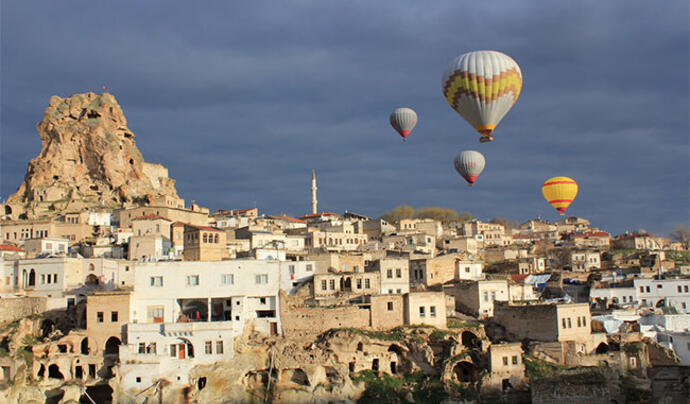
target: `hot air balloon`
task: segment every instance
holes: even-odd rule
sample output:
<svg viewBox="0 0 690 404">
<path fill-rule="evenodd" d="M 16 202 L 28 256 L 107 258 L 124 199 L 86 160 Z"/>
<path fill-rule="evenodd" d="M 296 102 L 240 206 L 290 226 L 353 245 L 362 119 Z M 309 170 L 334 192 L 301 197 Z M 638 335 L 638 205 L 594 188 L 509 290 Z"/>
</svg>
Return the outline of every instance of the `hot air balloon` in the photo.
<svg viewBox="0 0 690 404">
<path fill-rule="evenodd" d="M 573 179 L 566 177 L 554 177 L 547 180 L 542 187 L 542 193 L 547 202 L 557 210 L 560 215 L 564 215 L 565 211 L 577 195 L 578 189 L 577 183 Z"/>
<path fill-rule="evenodd" d="M 417 122 L 417 115 L 413 109 L 407 108 L 396 108 L 391 114 L 389 118 L 391 126 L 402 136 L 404 142 L 411 131 L 415 126 Z"/>
<path fill-rule="evenodd" d="M 467 181 L 470 186 L 473 186 L 474 182 L 483 170 L 485 166 L 485 158 L 481 153 L 473 150 L 468 151 L 463 151 L 455 157 L 454 164 L 456 171 Z"/>
<path fill-rule="evenodd" d="M 520 67 L 512 58 L 500 52 L 487 50 L 466 53 L 457 57 L 444 73 L 442 81 L 443 93 L 450 106 L 481 134 L 480 142 L 486 142 L 494 140 L 491 133 L 517 100 L 522 86 L 522 77 Z"/>
</svg>

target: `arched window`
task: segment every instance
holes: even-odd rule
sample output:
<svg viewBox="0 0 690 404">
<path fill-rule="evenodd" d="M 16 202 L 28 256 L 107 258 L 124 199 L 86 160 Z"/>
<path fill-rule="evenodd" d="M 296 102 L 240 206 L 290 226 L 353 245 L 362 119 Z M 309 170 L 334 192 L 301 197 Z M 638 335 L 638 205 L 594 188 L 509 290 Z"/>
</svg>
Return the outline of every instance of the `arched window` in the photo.
<svg viewBox="0 0 690 404">
<path fill-rule="evenodd" d="M 36 277 L 35 270 L 32 268 L 29 274 L 28 282 L 28 286 L 30 287 L 35 286 L 35 281 Z"/>
<path fill-rule="evenodd" d="M 203 243 L 207 243 L 208 241 L 208 237 L 207 233 L 203 233 Z"/>
<path fill-rule="evenodd" d="M 93 272 L 95 269 L 95 267 L 93 263 L 90 263 L 89 266 L 89 271 Z"/>
<path fill-rule="evenodd" d="M 214 243 L 218 243 L 219 241 L 219 235 L 217 234 L 215 234 L 214 239 Z"/>
</svg>

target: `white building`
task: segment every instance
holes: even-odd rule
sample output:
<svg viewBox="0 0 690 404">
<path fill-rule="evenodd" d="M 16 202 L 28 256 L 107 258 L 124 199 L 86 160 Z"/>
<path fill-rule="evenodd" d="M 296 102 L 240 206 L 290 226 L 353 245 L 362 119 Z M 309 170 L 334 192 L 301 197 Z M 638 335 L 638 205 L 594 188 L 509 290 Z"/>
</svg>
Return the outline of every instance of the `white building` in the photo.
<svg viewBox="0 0 690 404">
<path fill-rule="evenodd" d="M 251 327 L 248 331 L 266 335 L 276 335 L 281 332 L 278 295 L 281 263 L 277 261 L 243 260 L 228 260 L 213 262 L 188 262 L 180 261 L 137 264 L 130 316 L 133 321 L 126 326 L 126 345 L 120 349 L 122 381 L 125 388 L 146 388 L 153 383 L 153 377 L 188 383 L 188 371 L 194 366 L 231 358 L 234 350 L 233 341 L 236 336 L 242 335 L 246 327 Z"/>
<path fill-rule="evenodd" d="M 314 274 L 315 264 L 313 261 L 284 261 L 280 263 L 280 288 L 290 294 L 294 294 L 297 290 L 298 286 L 312 279 Z"/>
<path fill-rule="evenodd" d="M 41 238 L 25 240 L 24 245 L 24 249 L 28 257 L 31 257 L 66 254 L 68 250 L 69 240 L 61 238 Z"/>
<path fill-rule="evenodd" d="M 594 287 L 590 289 L 590 299 L 596 299 L 603 300 L 606 307 L 609 304 L 614 304 L 623 306 L 628 305 L 638 305 L 637 295 L 634 287 L 616 287 L 616 285 L 612 285 L 605 287 Z"/>
<path fill-rule="evenodd" d="M 485 275 L 483 273 L 483 266 L 481 262 L 469 260 L 457 260 L 456 263 L 457 270 L 456 279 L 461 280 L 477 280 L 484 279 Z"/>
<path fill-rule="evenodd" d="M 690 279 L 656 279 L 648 278 L 642 279 L 638 278 L 633 280 L 638 302 L 643 306 L 662 307 L 674 307 L 679 313 L 688 313 L 690 308 Z"/>
<path fill-rule="evenodd" d="M 675 331 L 657 331 L 657 338 L 659 343 L 667 348 L 672 349 L 678 356 L 680 360 L 680 365 L 685 366 L 690 366 L 690 332 L 686 331 L 681 332 Z"/>
</svg>

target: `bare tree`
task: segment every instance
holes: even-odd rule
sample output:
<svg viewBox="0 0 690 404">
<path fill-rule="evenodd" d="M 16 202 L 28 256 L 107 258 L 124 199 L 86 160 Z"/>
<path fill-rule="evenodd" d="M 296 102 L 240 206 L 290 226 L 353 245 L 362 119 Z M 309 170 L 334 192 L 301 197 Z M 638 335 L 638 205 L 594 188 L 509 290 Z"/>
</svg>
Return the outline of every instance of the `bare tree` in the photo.
<svg viewBox="0 0 690 404">
<path fill-rule="evenodd" d="M 687 250 L 689 248 L 690 240 L 690 230 L 687 226 L 681 225 L 677 225 L 674 231 L 669 234 L 672 240 L 679 242 L 683 245 L 683 248 Z"/>
</svg>

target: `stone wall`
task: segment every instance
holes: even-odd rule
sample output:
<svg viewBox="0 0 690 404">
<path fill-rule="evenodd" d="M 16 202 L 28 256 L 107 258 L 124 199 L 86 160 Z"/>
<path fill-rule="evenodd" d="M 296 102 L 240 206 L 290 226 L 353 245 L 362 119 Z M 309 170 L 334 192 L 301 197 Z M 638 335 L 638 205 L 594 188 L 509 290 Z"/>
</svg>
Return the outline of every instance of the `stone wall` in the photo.
<svg viewBox="0 0 690 404">
<path fill-rule="evenodd" d="M 553 341 L 558 340 L 558 327 L 557 306 L 546 304 L 535 305 L 513 306 L 503 302 L 496 301 L 494 304 L 494 320 L 505 328 L 508 334 L 519 339 L 528 338 L 541 341 Z"/>
<path fill-rule="evenodd" d="M 0 299 L 0 326 L 31 315 L 41 313 L 47 311 L 47 299 L 43 297 L 21 297 L 17 298 L 4 298 Z"/>
<path fill-rule="evenodd" d="M 575 403 L 602 404 L 611 404 L 611 395 L 605 380 L 597 383 L 570 384 L 555 380 L 534 380 L 531 388 L 532 404 L 552 404 Z"/>
<path fill-rule="evenodd" d="M 370 324 L 370 309 L 361 309 L 355 306 L 353 307 L 317 308 L 291 308 L 281 312 L 281 319 L 283 332 L 286 337 L 293 338 L 312 337 L 333 328 L 367 328 Z"/>
</svg>

